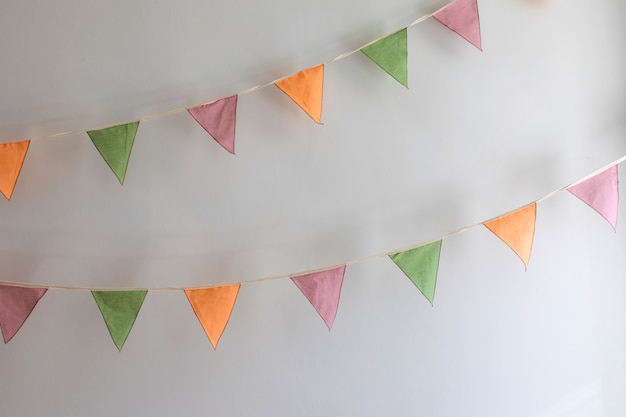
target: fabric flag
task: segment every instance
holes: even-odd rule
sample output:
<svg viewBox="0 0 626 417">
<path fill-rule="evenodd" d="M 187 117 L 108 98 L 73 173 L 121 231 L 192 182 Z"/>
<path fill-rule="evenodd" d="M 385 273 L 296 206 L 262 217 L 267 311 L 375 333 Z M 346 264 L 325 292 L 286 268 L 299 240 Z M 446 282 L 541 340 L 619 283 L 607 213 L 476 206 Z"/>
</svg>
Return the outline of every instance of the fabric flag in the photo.
<svg viewBox="0 0 626 417">
<path fill-rule="evenodd" d="M 184 291 L 194 311 L 213 347 L 215 349 L 231 315 L 241 284 L 225 286 L 201 289 L 192 289 Z"/>
<path fill-rule="evenodd" d="M 440 240 L 413 249 L 390 255 L 390 257 L 393 261 L 405 274 L 414 284 L 428 300 L 433 305 L 440 256 L 442 241 Z"/>
<path fill-rule="evenodd" d="M 523 262 L 526 270 L 530 257 L 535 231 L 536 209 L 536 202 L 512 213 L 484 223 L 485 226 L 513 250 Z"/>
<path fill-rule="evenodd" d="M 221 99 L 215 102 L 194 107 L 187 110 L 195 120 L 224 148 L 233 155 L 234 153 L 236 114 L 238 95 L 233 96 Z"/>
<path fill-rule="evenodd" d="M 403 85 L 408 88 L 407 73 L 407 28 L 403 29 L 361 49 L 361 51 L 378 65 L 385 71 Z"/>
<path fill-rule="evenodd" d="M 323 93 L 324 71 L 324 64 L 305 70 L 282 80 L 276 82 L 275 85 L 285 93 L 295 102 L 317 123 L 321 125 L 321 120 Z"/>
<path fill-rule="evenodd" d="M 10 200 L 23 165 L 25 157 L 29 147 L 30 141 L 23 141 L 19 142 L 13 142 L 0 144 L 0 192 L 9 200 Z"/>
<path fill-rule="evenodd" d="M 619 197 L 618 180 L 618 167 L 615 165 L 606 170 L 582 182 L 569 187 L 567 190 L 585 203 L 597 212 L 609 222 L 615 231 L 616 229 Z"/>
<path fill-rule="evenodd" d="M 146 295 L 148 290 L 130 290 L 128 291 L 92 291 L 92 294 L 99 308 L 112 338 L 120 352 L 132 328 Z"/>
<path fill-rule="evenodd" d="M 345 270 L 345 266 L 340 267 L 324 271 L 291 277 L 292 280 L 307 298 L 319 314 L 326 324 L 329 330 L 332 328 L 337 312 Z"/>
<path fill-rule="evenodd" d="M 477 48 L 482 51 L 479 16 L 477 0 L 457 0 L 434 14 L 433 17 L 441 23 L 461 36 Z"/>
<path fill-rule="evenodd" d="M 9 342 L 22 326 L 33 310 L 38 302 L 46 292 L 47 288 L 18 287 L 14 286 L 0 285 L 0 325 L 5 344 Z"/>
<path fill-rule="evenodd" d="M 130 123 L 87 132 L 93 143 L 116 176 L 122 185 L 123 185 L 130 156 L 135 137 L 140 122 Z"/>
</svg>

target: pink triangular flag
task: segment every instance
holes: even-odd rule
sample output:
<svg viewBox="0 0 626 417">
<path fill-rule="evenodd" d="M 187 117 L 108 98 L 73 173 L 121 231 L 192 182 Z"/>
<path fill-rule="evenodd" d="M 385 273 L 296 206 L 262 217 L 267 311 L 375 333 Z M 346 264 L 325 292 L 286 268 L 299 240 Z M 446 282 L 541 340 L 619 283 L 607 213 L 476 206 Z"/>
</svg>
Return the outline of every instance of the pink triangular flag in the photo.
<svg viewBox="0 0 626 417">
<path fill-rule="evenodd" d="M 615 165 L 606 170 L 584 181 L 569 187 L 567 190 L 592 208 L 608 221 L 615 230 L 617 222 L 619 196 L 618 179 L 618 167 Z"/>
<path fill-rule="evenodd" d="M 234 154 L 235 130 L 236 118 L 237 94 L 211 103 L 189 108 L 188 111 L 195 120 L 223 147 L 232 154 Z"/>
<path fill-rule="evenodd" d="M 290 277 L 293 281 L 307 298 L 325 322 L 329 330 L 331 329 L 337 312 L 341 290 L 345 269 L 345 265 L 334 269 L 293 277 Z"/>
<path fill-rule="evenodd" d="M 43 295 L 47 292 L 47 288 L 35 288 L 0 285 L 0 325 L 5 344 L 9 342 L 21 327 Z"/>
<path fill-rule="evenodd" d="M 477 0 L 457 0 L 434 14 L 433 17 L 441 23 L 461 36 L 480 50 L 482 50 L 479 15 L 478 11 Z"/>
</svg>

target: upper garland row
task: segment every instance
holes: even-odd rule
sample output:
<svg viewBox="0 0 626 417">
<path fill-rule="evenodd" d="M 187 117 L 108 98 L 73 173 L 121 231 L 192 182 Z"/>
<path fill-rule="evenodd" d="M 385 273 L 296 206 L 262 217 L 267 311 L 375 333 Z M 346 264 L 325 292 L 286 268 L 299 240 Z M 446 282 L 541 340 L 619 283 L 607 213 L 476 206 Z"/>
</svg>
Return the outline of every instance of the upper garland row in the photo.
<svg viewBox="0 0 626 417">
<path fill-rule="evenodd" d="M 326 64 L 345 58 L 357 52 L 361 51 L 401 84 L 408 87 L 407 78 L 407 29 L 432 17 L 464 38 L 478 49 L 482 51 L 479 16 L 477 0 L 455 0 L 435 12 L 421 17 L 390 35 L 374 40 L 356 50 L 344 53 L 328 61 L 286 77 L 247 89 L 229 97 L 221 98 L 188 108 L 175 109 L 145 117 L 132 122 L 96 128 L 85 131 L 64 132 L 40 137 L 35 139 L 53 138 L 83 133 L 87 133 L 103 158 L 123 185 L 131 152 L 138 126 L 142 122 L 186 111 L 222 146 L 230 153 L 234 153 L 237 100 L 239 95 L 256 91 L 274 84 L 294 101 L 317 123 L 321 123 L 324 76 L 324 69 Z M 0 192 L 10 200 L 25 159 L 31 140 L 27 140 L 0 144 Z"/>
</svg>

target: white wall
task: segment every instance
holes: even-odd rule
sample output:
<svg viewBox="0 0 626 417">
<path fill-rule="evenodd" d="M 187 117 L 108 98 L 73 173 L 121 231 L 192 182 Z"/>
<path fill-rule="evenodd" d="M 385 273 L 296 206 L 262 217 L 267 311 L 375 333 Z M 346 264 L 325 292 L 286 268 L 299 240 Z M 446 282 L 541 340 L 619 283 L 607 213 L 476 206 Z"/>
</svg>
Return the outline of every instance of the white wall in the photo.
<svg viewBox="0 0 626 417">
<path fill-rule="evenodd" d="M 317 126 L 274 86 L 239 97 L 236 156 L 228 155 L 184 112 L 140 125 L 124 187 L 120 186 L 85 134 L 33 141 L 12 201 L 0 201 L 0 279 L 33 283 L 95 287 L 145 287 L 210 285 L 305 271 L 426 241 L 517 208 L 580 178 L 626 154 L 624 111 L 626 100 L 623 1 L 555 1 L 542 7 L 523 0 L 480 0 L 484 54 L 431 19 L 409 30 L 409 91 L 403 88 L 360 53 L 326 66 L 323 126 Z M 434 308 L 386 257 L 347 268 L 338 315 L 331 333 L 289 279 L 244 285 L 218 350 L 213 351 L 182 292 L 150 292 L 122 353 L 116 351 L 90 293 L 49 290 L 17 336 L 0 350 L 0 415 L 9 417 L 126 416 L 362 416 L 577 417 L 626 415 L 626 358 L 625 209 L 621 212 L 616 235 L 602 218 L 572 196 L 564 193 L 539 204 L 534 248 L 528 272 L 510 250 L 481 226 L 444 241 Z M 0 3 L 0 139 L 5 142 L 118 123 L 232 94 L 323 62 L 397 29 L 445 4 L 442 0 L 338 0 L 133 1 L 60 0 L 55 2 L 6 0 Z"/>
</svg>

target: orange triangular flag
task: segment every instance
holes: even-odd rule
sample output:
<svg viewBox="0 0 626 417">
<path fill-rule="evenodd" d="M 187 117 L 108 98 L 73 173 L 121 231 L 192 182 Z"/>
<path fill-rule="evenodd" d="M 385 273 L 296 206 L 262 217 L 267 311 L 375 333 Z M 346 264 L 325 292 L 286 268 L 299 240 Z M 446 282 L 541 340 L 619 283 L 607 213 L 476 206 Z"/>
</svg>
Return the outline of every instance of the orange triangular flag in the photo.
<svg viewBox="0 0 626 417">
<path fill-rule="evenodd" d="M 0 144 L 0 192 L 9 200 L 10 200 L 23 165 L 24 160 L 29 147 L 30 142 L 28 139 L 27 141 L 15 142 Z"/>
<path fill-rule="evenodd" d="M 484 225 L 512 249 L 520 258 L 523 262 L 526 268 L 530 258 L 535 230 L 536 210 L 536 202 L 512 213 L 484 223 Z"/>
<path fill-rule="evenodd" d="M 317 123 L 321 125 L 324 73 L 324 64 L 304 70 L 292 76 L 276 82 L 275 85 L 285 93 L 295 102 Z"/>
<path fill-rule="evenodd" d="M 228 322 L 240 288 L 240 284 L 235 285 L 225 286 L 201 289 L 185 290 L 185 293 L 195 313 L 210 341 L 215 350 L 220 338 Z"/>
</svg>

